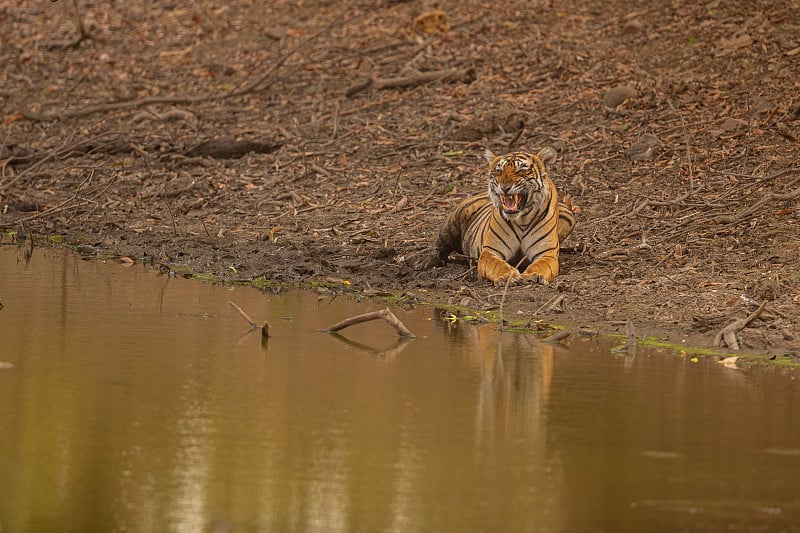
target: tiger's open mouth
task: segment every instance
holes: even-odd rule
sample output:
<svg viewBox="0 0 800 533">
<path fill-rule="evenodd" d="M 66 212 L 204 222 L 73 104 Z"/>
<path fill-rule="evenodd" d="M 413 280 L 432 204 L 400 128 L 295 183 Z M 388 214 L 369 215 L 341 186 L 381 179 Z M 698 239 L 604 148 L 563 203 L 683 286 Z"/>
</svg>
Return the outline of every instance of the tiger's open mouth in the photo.
<svg viewBox="0 0 800 533">
<path fill-rule="evenodd" d="M 499 195 L 503 209 L 507 214 L 514 214 L 519 212 L 524 206 L 526 198 L 526 194 L 515 193 L 517 194 L 501 194 Z"/>
</svg>

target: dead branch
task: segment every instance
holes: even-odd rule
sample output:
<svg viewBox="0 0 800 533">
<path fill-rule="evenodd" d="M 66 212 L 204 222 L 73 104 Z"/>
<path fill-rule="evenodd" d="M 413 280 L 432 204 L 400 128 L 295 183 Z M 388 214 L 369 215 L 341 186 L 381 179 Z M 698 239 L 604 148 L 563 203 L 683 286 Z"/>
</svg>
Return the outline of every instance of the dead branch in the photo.
<svg viewBox="0 0 800 533">
<path fill-rule="evenodd" d="M 743 319 L 739 319 L 735 320 L 721 330 L 715 337 L 713 344 L 716 347 L 722 346 L 723 341 L 731 350 L 739 351 L 740 347 L 736 338 L 736 333 L 747 327 L 750 323 L 760 316 L 768 302 L 764 301 L 756 310 L 747 317 Z"/>
<path fill-rule="evenodd" d="M 259 325 L 251 318 L 247 315 L 245 311 L 232 301 L 229 301 L 229 304 L 248 322 L 253 329 L 259 328 Z M 267 332 L 268 330 L 268 324 L 267 326 Z"/>
<path fill-rule="evenodd" d="M 228 95 L 217 95 L 181 96 L 169 95 L 171 96 L 155 96 L 132 100 L 127 100 L 102 104 L 92 105 L 75 110 L 62 113 L 42 114 L 34 113 L 27 111 L 21 111 L 22 116 L 31 121 L 50 121 L 58 118 L 62 119 L 79 118 L 95 113 L 140 107 L 152 104 L 185 104 L 201 102 L 225 98 Z"/>
<path fill-rule="evenodd" d="M 232 301 L 229 301 L 229 303 L 248 323 L 252 327 L 251 331 L 257 329 L 259 329 L 259 325 L 251 318 L 247 315 L 245 311 Z M 262 340 L 263 338 L 262 342 L 266 342 L 270 335 L 270 325 L 268 321 L 265 321 L 261 327 L 260 325 Z"/>
<path fill-rule="evenodd" d="M 369 88 L 378 89 L 403 88 L 412 87 L 436 81 L 459 82 L 470 83 L 476 79 L 476 70 L 472 67 L 467 68 L 457 68 L 445 70 L 424 72 L 409 76 L 386 78 L 369 78 L 349 88 L 344 94 L 348 97 L 352 97 L 360 92 Z"/>
<path fill-rule="evenodd" d="M 367 313 L 349 318 L 322 330 L 324 332 L 336 332 L 353 325 L 377 319 L 383 319 L 402 337 L 415 338 L 415 335 L 408 330 L 404 324 L 387 308 L 383 310 Z"/>
<path fill-rule="evenodd" d="M 736 224 L 748 219 L 752 216 L 765 205 L 771 202 L 793 200 L 800 198 L 800 187 L 788 193 L 768 193 L 760 200 L 753 204 L 749 207 L 734 215 L 719 215 L 713 218 L 712 222 L 719 225 L 728 224 Z"/>
</svg>

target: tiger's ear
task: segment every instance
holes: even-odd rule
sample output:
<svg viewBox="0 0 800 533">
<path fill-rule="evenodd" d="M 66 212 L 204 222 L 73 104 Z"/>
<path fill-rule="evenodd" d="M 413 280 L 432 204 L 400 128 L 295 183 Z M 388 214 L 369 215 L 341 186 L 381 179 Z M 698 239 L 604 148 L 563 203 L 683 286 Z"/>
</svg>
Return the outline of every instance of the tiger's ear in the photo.
<svg viewBox="0 0 800 533">
<path fill-rule="evenodd" d="M 548 146 L 539 151 L 536 155 L 540 159 L 543 164 L 549 164 L 555 162 L 557 158 L 557 153 L 555 149 Z"/>
<path fill-rule="evenodd" d="M 495 167 L 500 160 L 500 155 L 494 155 L 491 150 L 487 149 L 483 153 L 483 157 L 485 158 L 487 163 L 489 163 L 489 168 L 491 169 Z"/>
</svg>

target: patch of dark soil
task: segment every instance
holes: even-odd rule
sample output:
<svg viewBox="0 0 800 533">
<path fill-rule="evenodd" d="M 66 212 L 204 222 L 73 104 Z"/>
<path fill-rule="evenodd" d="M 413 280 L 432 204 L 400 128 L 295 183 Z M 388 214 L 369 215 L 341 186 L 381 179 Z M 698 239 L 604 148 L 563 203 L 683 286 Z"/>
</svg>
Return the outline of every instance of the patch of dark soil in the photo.
<svg viewBox="0 0 800 533">
<path fill-rule="evenodd" d="M 271 153 L 280 148 L 281 143 L 266 143 L 254 141 L 222 140 L 211 140 L 204 141 L 190 149 L 184 154 L 188 157 L 209 157 L 217 159 L 227 159 L 240 158 L 250 153 L 261 154 Z"/>
<path fill-rule="evenodd" d="M 72 3 L 14 1 L 0 9 L 4 133 L 0 134 L 0 226 L 38 237 L 59 234 L 96 252 L 215 274 L 229 281 L 264 277 L 292 283 L 317 279 L 367 294 L 398 290 L 414 300 L 503 309 L 504 316 L 621 333 L 632 322 L 637 332 L 695 345 L 710 345 L 725 326 L 764 310 L 735 335 L 744 350 L 782 355 L 800 355 L 800 170 L 797 160 L 800 126 L 796 61 L 800 47 L 796 5 L 788 1 L 641 4 L 637 2 L 438 2 L 433 25 L 414 22 L 430 18 L 417 2 L 290 2 L 206 4 L 79 2 L 82 24 L 76 26 Z M 478 281 L 470 260 L 455 258 L 441 269 L 417 270 L 448 210 L 463 198 L 485 188 L 484 150 L 540 149 L 548 145 L 559 151 L 549 174 L 577 208 L 578 225 L 561 257 L 562 272 L 550 286 L 514 286 L 506 292 Z"/>
</svg>

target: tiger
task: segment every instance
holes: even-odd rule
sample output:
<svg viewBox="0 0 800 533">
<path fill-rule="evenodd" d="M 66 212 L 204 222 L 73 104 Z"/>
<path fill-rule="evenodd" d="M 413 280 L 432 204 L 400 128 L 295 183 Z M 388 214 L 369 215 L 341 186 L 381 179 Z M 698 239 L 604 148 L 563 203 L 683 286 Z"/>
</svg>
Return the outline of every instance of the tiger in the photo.
<svg viewBox="0 0 800 533">
<path fill-rule="evenodd" d="M 560 243 L 571 234 L 575 226 L 575 219 L 572 209 L 560 201 L 557 189 L 545 170 L 542 160 L 555 160 L 556 152 L 551 148 L 546 148 L 534 155 L 525 151 L 515 151 L 498 157 L 486 149 L 485 158 L 489 164 L 488 187 L 486 192 L 463 200 L 447 217 L 438 232 L 433 251 L 426 262 L 426 267 L 443 266 L 451 252 L 457 252 L 477 260 L 477 272 L 479 279 L 485 279 L 497 285 L 526 283 L 547 284 L 558 275 Z"/>
</svg>

